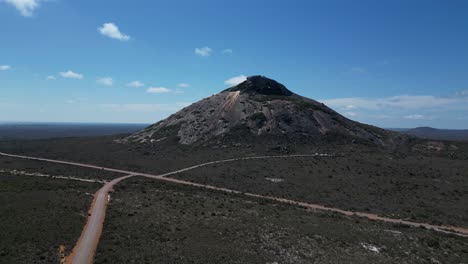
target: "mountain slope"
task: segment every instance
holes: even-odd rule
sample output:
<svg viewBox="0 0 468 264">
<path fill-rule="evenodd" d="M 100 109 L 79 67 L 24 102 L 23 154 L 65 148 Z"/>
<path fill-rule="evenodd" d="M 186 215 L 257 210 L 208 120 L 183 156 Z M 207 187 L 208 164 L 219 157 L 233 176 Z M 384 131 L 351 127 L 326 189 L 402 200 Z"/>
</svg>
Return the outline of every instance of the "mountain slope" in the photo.
<svg viewBox="0 0 468 264">
<path fill-rule="evenodd" d="M 160 141 L 166 138 L 176 136 L 179 143 L 184 144 L 201 143 L 214 140 L 221 137 L 229 137 L 241 132 L 248 136 L 279 135 L 299 135 L 311 139 L 318 140 L 328 137 L 344 137 L 353 142 L 357 140 L 382 145 L 392 143 L 400 134 L 356 122 L 348 119 L 319 102 L 295 94 L 280 83 L 262 76 L 251 76 L 245 82 L 197 102 L 183 109 L 167 118 L 147 128 L 124 139 L 123 142 L 137 142 L 142 143 Z"/>
</svg>

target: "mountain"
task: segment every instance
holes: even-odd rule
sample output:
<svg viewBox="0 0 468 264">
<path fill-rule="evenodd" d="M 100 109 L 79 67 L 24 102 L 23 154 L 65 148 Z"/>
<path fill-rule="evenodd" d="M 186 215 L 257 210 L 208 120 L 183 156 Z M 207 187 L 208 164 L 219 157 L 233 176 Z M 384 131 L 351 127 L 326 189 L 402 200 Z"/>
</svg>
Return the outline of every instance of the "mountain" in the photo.
<svg viewBox="0 0 468 264">
<path fill-rule="evenodd" d="M 468 141 L 468 130 L 443 129 L 438 129 L 430 127 L 419 127 L 403 131 L 403 133 L 427 139 L 444 140 L 464 141 Z"/>
<path fill-rule="evenodd" d="M 212 96 L 199 101 L 183 109 L 167 118 L 152 125 L 143 130 L 123 139 L 122 142 L 155 143 L 172 137 L 182 144 L 206 144 L 212 142 L 219 142 L 229 138 L 241 141 L 254 138 L 275 137 L 289 138 L 298 137 L 317 142 L 322 142 L 326 140 L 338 140 L 346 142 L 360 142 L 381 145 L 393 144 L 403 137 L 398 133 L 359 123 L 346 118 L 325 105 L 314 100 L 297 95 L 276 81 L 262 76 L 251 76 L 246 81 Z"/>
</svg>

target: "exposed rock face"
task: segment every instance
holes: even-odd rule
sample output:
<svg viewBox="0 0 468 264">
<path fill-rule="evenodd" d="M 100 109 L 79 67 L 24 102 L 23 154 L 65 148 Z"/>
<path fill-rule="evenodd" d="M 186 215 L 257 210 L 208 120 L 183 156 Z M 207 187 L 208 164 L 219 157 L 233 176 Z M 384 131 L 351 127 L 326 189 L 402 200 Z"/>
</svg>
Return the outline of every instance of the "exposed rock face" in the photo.
<svg viewBox="0 0 468 264">
<path fill-rule="evenodd" d="M 391 142 L 398 134 L 350 120 L 346 118 L 319 102 L 294 94 L 280 83 L 262 76 L 251 76 L 245 82 L 197 102 L 185 108 L 165 119 L 147 128 L 124 139 L 123 142 L 152 142 L 176 135 L 180 144 L 189 144 L 211 140 L 222 135 L 227 135 L 241 129 L 250 131 L 252 135 L 279 134 L 298 134 L 314 138 L 321 138 L 328 135 L 338 135 L 360 140 L 372 142 L 380 145 L 384 145 Z"/>
<path fill-rule="evenodd" d="M 242 93 L 269 95 L 290 96 L 294 94 L 290 91 L 283 85 L 279 83 L 274 80 L 261 76 L 251 76 L 244 82 L 238 85 L 228 89 L 224 91 L 232 92 L 239 91 Z"/>
</svg>

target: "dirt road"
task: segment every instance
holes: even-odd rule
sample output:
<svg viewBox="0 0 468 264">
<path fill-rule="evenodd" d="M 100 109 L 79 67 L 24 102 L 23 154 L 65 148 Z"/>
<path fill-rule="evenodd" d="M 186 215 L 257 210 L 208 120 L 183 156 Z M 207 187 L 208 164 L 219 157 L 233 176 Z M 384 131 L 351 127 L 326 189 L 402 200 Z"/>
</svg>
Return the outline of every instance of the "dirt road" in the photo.
<svg viewBox="0 0 468 264">
<path fill-rule="evenodd" d="M 468 237 L 468 228 L 428 224 L 408 221 L 384 217 L 368 213 L 348 211 L 337 208 L 329 207 L 281 198 L 250 193 L 245 193 L 240 191 L 209 185 L 196 183 L 167 177 L 168 176 L 205 166 L 220 163 L 254 159 L 281 158 L 308 157 L 333 157 L 333 155 L 321 154 L 297 155 L 261 156 L 230 159 L 208 162 L 174 171 L 159 175 L 154 175 L 102 167 L 94 165 L 72 162 L 9 154 L 0 152 L 0 155 L 10 157 L 50 162 L 90 168 L 127 174 L 126 176 L 115 179 L 105 184 L 96 194 L 90 210 L 90 215 L 80 238 L 71 255 L 67 259 L 67 263 L 92 263 L 101 233 L 107 205 L 107 196 L 109 192 L 116 183 L 133 176 L 142 176 L 153 179 L 219 191 L 247 196 L 261 199 L 265 199 L 315 210 L 332 212 L 353 217 L 360 217 L 383 222 L 398 224 L 402 224 L 415 227 L 422 227 L 439 232 L 456 235 L 464 237 Z"/>
<path fill-rule="evenodd" d="M 97 179 L 88 179 L 75 177 L 69 176 L 59 176 L 46 174 L 38 173 L 29 173 L 24 171 L 14 170 L 6 170 L 0 169 L 0 172 L 7 173 L 13 175 L 22 176 L 41 177 L 54 179 L 58 179 L 76 181 L 86 182 L 95 183 L 106 183 L 106 181 Z"/>
<path fill-rule="evenodd" d="M 65 263 L 93 263 L 94 256 L 102 231 L 108 200 L 108 195 L 114 185 L 121 181 L 133 176 L 135 175 L 128 175 L 113 180 L 107 183 L 100 189 L 96 193 L 89 212 L 88 220 L 76 245 L 71 254 L 66 258 Z"/>
<path fill-rule="evenodd" d="M 201 167 L 214 164 L 245 160 L 259 159 L 278 158 L 308 157 L 333 157 L 333 155 L 316 153 L 316 154 L 285 155 L 267 156 L 261 156 L 247 157 L 228 159 L 208 162 L 196 165 L 179 170 L 159 175 L 155 175 L 136 172 L 117 169 L 98 166 L 89 164 L 57 160 L 52 159 L 42 158 L 20 155 L 11 154 L 0 152 L 0 156 L 4 156 L 8 157 L 26 159 L 31 160 L 42 161 L 75 166 L 88 168 L 119 173 L 126 174 L 134 174 L 136 175 L 153 177 L 155 176 L 159 177 L 163 177 L 179 173 Z"/>
</svg>

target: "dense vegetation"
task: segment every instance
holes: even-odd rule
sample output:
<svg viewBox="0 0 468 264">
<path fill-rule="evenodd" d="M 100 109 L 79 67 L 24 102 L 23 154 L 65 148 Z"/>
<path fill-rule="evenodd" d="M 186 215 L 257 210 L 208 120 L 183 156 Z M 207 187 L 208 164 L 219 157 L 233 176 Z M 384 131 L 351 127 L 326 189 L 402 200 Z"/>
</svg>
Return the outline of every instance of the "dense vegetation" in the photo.
<svg viewBox="0 0 468 264">
<path fill-rule="evenodd" d="M 358 219 L 348 218 L 326 213 L 308 211 L 297 207 L 274 203 L 190 187 L 164 183 L 143 179 L 133 178 L 118 185 L 110 203 L 102 237 L 95 263 L 288 263 L 460 263 L 468 258 L 468 241 L 463 238 L 450 236 L 419 228 L 408 228 Z"/>
<path fill-rule="evenodd" d="M 5 173 L 0 173 L 0 227 L 1 231 L 0 246 L 0 263 L 59 263 L 59 246 L 64 245 L 68 251 L 73 247 L 80 234 L 85 223 L 88 209 L 92 199 L 92 194 L 99 188 L 100 184 L 25 176 L 15 176 Z"/>
</svg>

